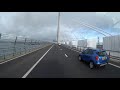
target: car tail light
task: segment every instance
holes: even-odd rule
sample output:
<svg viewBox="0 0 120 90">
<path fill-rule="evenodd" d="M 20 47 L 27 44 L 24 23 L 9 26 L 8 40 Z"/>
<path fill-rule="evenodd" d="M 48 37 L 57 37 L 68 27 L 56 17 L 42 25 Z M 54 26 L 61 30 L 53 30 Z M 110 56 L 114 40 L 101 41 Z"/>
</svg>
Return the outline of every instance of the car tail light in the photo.
<svg viewBox="0 0 120 90">
<path fill-rule="evenodd" d="M 100 59 L 98 58 L 100 57 L 96 56 L 96 60 Z"/>
</svg>

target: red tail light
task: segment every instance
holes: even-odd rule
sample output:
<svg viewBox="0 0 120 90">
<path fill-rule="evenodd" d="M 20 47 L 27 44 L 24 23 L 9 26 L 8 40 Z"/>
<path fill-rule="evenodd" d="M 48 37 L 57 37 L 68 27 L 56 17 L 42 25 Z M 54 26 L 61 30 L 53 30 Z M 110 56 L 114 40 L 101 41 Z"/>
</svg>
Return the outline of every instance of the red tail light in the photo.
<svg viewBox="0 0 120 90">
<path fill-rule="evenodd" d="M 100 57 L 96 56 L 96 60 L 100 59 L 98 58 Z"/>
</svg>

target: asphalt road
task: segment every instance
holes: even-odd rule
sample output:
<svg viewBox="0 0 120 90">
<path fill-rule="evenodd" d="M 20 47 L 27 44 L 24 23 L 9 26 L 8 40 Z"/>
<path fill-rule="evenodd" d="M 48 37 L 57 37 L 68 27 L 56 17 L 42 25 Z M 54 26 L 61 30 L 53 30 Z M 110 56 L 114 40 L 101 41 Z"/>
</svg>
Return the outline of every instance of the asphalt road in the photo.
<svg viewBox="0 0 120 90">
<path fill-rule="evenodd" d="M 0 64 L 0 78 L 23 78 L 21 77 L 28 78 L 120 78 L 120 68 L 113 65 L 108 64 L 105 68 L 101 67 L 102 68 L 95 68 L 91 70 L 87 64 L 83 62 L 79 62 L 78 57 L 79 52 L 74 51 L 63 46 L 59 46 L 54 44 L 46 47 L 42 49 L 25 56 L 19 58 L 5 63 L 4 64 Z M 112 63 L 111 61 L 110 63 Z"/>
<path fill-rule="evenodd" d="M 48 46 L 44 48 L 29 54 L 24 56 L 8 62 L 1 64 L 0 65 L 0 78 L 22 78 L 25 73 L 35 64 L 33 63 L 36 63 L 41 56 L 42 58 L 42 56 L 51 46 L 52 45 Z"/>
</svg>

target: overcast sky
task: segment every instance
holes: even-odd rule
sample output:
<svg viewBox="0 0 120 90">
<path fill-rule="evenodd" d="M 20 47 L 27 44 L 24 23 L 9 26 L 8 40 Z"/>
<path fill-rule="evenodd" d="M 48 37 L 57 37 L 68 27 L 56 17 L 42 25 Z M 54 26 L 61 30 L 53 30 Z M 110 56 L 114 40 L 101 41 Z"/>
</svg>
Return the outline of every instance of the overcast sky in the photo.
<svg viewBox="0 0 120 90">
<path fill-rule="evenodd" d="M 41 40 L 52 40 L 56 39 L 57 27 L 58 12 L 0 12 L 0 33 L 2 33 L 4 39 L 5 38 L 14 38 L 17 36 L 20 38 L 29 38 Z M 115 34 L 115 31 L 111 30 L 113 28 L 113 24 L 119 20 L 120 20 L 120 13 L 114 13 L 110 14 L 105 12 L 97 12 L 99 13 L 93 12 L 61 12 L 60 27 L 60 40 L 78 39 L 89 38 L 95 38 L 98 36 L 104 36 L 92 30 L 91 29 L 79 24 L 80 21 L 84 22 L 89 24 L 100 28 L 103 30 L 108 32 L 112 34 Z M 119 28 L 119 25 L 118 26 Z"/>
</svg>

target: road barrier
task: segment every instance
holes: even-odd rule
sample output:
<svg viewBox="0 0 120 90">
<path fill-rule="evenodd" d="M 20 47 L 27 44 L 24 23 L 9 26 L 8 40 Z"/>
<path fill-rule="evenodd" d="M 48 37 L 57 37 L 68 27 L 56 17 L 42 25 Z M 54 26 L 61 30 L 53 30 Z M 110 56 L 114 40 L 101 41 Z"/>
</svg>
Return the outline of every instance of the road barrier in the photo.
<svg viewBox="0 0 120 90">
<path fill-rule="evenodd" d="M 49 45 L 51 43 L 46 42 L 38 44 L 29 44 L 29 43 L 25 45 L 23 43 L 21 44 L 22 43 L 17 43 L 15 47 L 11 47 L 13 46 L 13 43 L 9 42 L 10 43 L 6 42 L 0 42 L 0 62 L 1 62 L 14 58 L 28 53 L 36 50 L 45 46 Z"/>
</svg>

